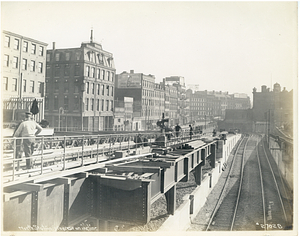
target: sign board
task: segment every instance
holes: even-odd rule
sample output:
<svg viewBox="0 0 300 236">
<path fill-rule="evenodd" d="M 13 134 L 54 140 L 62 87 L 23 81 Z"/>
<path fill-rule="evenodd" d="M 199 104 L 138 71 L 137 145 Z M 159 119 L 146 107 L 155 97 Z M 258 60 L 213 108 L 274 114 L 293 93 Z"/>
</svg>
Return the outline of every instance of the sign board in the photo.
<svg viewBox="0 0 300 236">
<path fill-rule="evenodd" d="M 118 76 L 118 82 L 117 87 L 120 88 L 141 88 L 141 78 L 140 74 L 122 74 Z"/>
</svg>

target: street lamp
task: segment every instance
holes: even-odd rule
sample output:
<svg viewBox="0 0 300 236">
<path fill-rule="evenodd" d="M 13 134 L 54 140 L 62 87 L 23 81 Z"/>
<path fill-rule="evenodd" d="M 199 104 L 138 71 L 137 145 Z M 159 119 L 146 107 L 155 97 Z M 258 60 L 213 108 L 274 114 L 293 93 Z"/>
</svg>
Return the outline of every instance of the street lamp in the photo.
<svg viewBox="0 0 300 236">
<path fill-rule="evenodd" d="M 65 108 L 61 107 L 59 109 L 59 119 L 58 124 L 59 130 L 60 132 L 60 114 L 64 114 L 64 109 Z"/>
</svg>

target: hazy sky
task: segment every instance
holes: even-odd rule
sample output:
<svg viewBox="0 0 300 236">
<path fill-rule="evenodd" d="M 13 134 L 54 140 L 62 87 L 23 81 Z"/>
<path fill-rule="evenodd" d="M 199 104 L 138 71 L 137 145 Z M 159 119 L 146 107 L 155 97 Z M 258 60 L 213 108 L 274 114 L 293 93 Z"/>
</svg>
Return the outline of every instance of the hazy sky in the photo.
<svg viewBox="0 0 300 236">
<path fill-rule="evenodd" d="M 104 50 L 113 53 L 117 73 L 133 69 L 138 73 L 151 74 L 155 76 L 158 83 L 166 76 L 177 75 L 185 77 L 186 84 L 200 84 L 200 90 L 228 91 L 230 93 L 247 93 L 252 98 L 252 90 L 255 86 L 260 92 L 262 84 L 271 87 L 271 83 L 279 83 L 289 91 L 296 87 L 298 62 L 297 57 L 297 2 L 161 2 L 157 1 L 153 2 L 96 2 L 1 2 L 2 29 L 26 36 L 40 41 L 48 43 L 48 49 L 52 49 L 52 42 L 56 42 L 56 48 L 65 48 L 80 47 L 82 41 L 89 41 L 91 28 L 93 27 L 95 41 L 101 43 Z"/>
</svg>

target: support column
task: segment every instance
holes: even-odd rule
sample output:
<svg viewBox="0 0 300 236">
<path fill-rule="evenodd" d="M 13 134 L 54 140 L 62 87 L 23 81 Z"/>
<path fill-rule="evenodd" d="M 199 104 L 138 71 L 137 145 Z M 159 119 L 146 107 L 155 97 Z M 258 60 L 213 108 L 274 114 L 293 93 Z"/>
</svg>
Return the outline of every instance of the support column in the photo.
<svg viewBox="0 0 300 236">
<path fill-rule="evenodd" d="M 176 185 L 175 185 L 165 193 L 165 195 L 167 203 L 167 213 L 173 215 L 174 215 L 176 208 Z"/>
<path fill-rule="evenodd" d="M 215 168 L 216 158 L 216 146 L 217 145 L 213 144 L 211 146 L 211 153 L 210 157 L 209 157 L 211 161 L 210 164 L 212 168 Z"/>
<path fill-rule="evenodd" d="M 63 212 L 63 226 L 67 227 L 69 224 L 69 204 L 70 188 L 70 184 L 64 184 L 64 195 Z"/>
<path fill-rule="evenodd" d="M 201 149 L 201 159 L 204 166 L 206 162 L 206 149 L 204 148 L 205 149 Z"/>
<path fill-rule="evenodd" d="M 195 181 L 197 185 L 201 185 L 202 175 L 202 165 L 200 164 L 197 166 L 196 167 L 194 173 Z"/>
<path fill-rule="evenodd" d="M 184 172 L 185 176 L 181 181 L 183 182 L 187 182 L 189 179 L 189 158 L 185 158 L 184 161 Z"/>
<path fill-rule="evenodd" d="M 31 227 L 35 228 L 34 229 L 33 231 L 36 231 L 36 227 L 38 222 L 37 223 L 38 213 L 38 193 L 39 192 L 35 191 L 32 193 L 32 197 L 31 212 Z"/>
</svg>

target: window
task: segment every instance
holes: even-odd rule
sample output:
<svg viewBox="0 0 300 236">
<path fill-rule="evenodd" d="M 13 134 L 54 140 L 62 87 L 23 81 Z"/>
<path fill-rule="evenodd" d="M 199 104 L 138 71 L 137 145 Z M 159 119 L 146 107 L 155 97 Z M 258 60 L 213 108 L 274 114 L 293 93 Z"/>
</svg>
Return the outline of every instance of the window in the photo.
<svg viewBox="0 0 300 236">
<path fill-rule="evenodd" d="M 51 54 L 49 53 L 47 53 L 46 57 L 46 61 L 49 62 L 50 62 L 51 58 Z"/>
<path fill-rule="evenodd" d="M 106 100 L 106 111 L 109 111 L 109 100 Z"/>
<path fill-rule="evenodd" d="M 5 36 L 5 40 L 4 45 L 6 47 L 10 47 L 10 37 L 9 36 Z"/>
<path fill-rule="evenodd" d="M 74 93 L 78 93 L 79 91 L 79 86 L 76 82 L 74 85 Z"/>
<path fill-rule="evenodd" d="M 54 110 L 58 110 L 58 96 L 54 96 Z"/>
<path fill-rule="evenodd" d="M 23 57 L 22 62 L 22 68 L 23 70 L 27 70 L 27 59 L 24 59 Z"/>
<path fill-rule="evenodd" d="M 69 101 L 68 96 L 64 96 L 64 110 L 68 110 L 68 105 Z"/>
<path fill-rule="evenodd" d="M 114 89 L 112 85 L 111 90 L 111 96 L 113 96 L 113 93 Z"/>
<path fill-rule="evenodd" d="M 59 77 L 60 72 L 59 74 L 60 70 L 60 68 L 59 67 L 55 67 L 55 69 L 54 74 L 55 72 L 54 76 L 57 77 Z"/>
<path fill-rule="evenodd" d="M 23 46 L 23 50 L 24 52 L 28 52 L 28 42 L 24 41 Z"/>
<path fill-rule="evenodd" d="M 80 101 L 78 96 L 74 96 L 74 110 L 79 110 L 79 107 Z"/>
<path fill-rule="evenodd" d="M 67 61 L 71 60 L 70 59 L 70 53 L 68 51 L 65 55 Z"/>
<path fill-rule="evenodd" d="M 104 89 L 104 85 L 101 86 L 102 94 L 103 96 L 105 93 Z"/>
<path fill-rule="evenodd" d="M 106 88 L 107 90 L 107 96 L 109 96 L 109 88 L 108 84 Z"/>
<path fill-rule="evenodd" d="M 12 91 L 17 91 L 17 78 L 13 78 L 12 81 Z"/>
<path fill-rule="evenodd" d="M 114 73 L 111 73 L 112 82 L 114 82 Z"/>
<path fill-rule="evenodd" d="M 38 72 L 41 73 L 43 72 L 43 63 L 41 62 L 39 62 L 38 67 Z"/>
<path fill-rule="evenodd" d="M 26 92 L 26 79 L 23 79 L 23 92 Z"/>
<path fill-rule="evenodd" d="M 44 52 L 44 47 L 43 46 L 39 46 L 39 56 L 43 56 Z"/>
<path fill-rule="evenodd" d="M 95 78 L 95 68 L 93 66 L 91 72 L 91 77 L 94 78 Z"/>
<path fill-rule="evenodd" d="M 6 90 L 7 92 L 8 88 L 8 77 L 4 77 L 3 80 L 3 86 L 4 90 Z"/>
<path fill-rule="evenodd" d="M 45 100 L 45 110 L 49 110 L 49 99 L 46 95 Z"/>
<path fill-rule="evenodd" d="M 97 99 L 97 111 L 99 111 L 100 107 L 100 101 L 101 100 Z"/>
<path fill-rule="evenodd" d="M 101 111 L 104 111 L 104 99 L 102 99 L 101 104 Z"/>
<path fill-rule="evenodd" d="M 32 60 L 31 63 L 30 69 L 33 73 L 35 70 L 35 61 Z"/>
<path fill-rule="evenodd" d="M 91 87 L 92 91 L 92 95 L 93 94 L 95 93 L 94 88 L 95 90 L 95 86 L 93 82 L 92 85 L 92 89 Z"/>
<path fill-rule="evenodd" d="M 91 99 L 91 111 L 94 111 L 94 99 Z"/>
<path fill-rule="evenodd" d="M 102 73 L 102 79 L 105 80 L 105 70 L 103 70 Z"/>
<path fill-rule="evenodd" d="M 65 80 L 64 87 L 64 92 L 67 93 L 69 92 L 69 85 L 68 80 Z"/>
<path fill-rule="evenodd" d="M 18 68 L 18 57 L 13 57 L 13 68 Z"/>
<path fill-rule="evenodd" d="M 80 67 L 79 65 L 75 65 L 75 76 L 78 76 L 79 75 Z"/>
<path fill-rule="evenodd" d="M 97 79 L 100 79 L 100 69 L 97 69 L 96 76 Z"/>
<path fill-rule="evenodd" d="M 32 80 L 30 80 L 30 92 L 33 93 L 34 93 L 34 81 Z"/>
<path fill-rule="evenodd" d="M 112 112 L 113 110 L 113 101 L 111 99 L 110 103 L 111 101 L 111 106 L 110 107 Z"/>
<path fill-rule="evenodd" d="M 65 76 L 69 76 L 70 74 L 70 65 L 68 64 L 66 64 L 64 70 L 64 74 Z"/>
<path fill-rule="evenodd" d="M 86 93 L 89 94 L 89 82 L 87 82 L 86 85 Z"/>
<path fill-rule="evenodd" d="M 90 75 L 90 67 L 88 66 L 86 66 L 86 76 L 89 77 Z"/>
<path fill-rule="evenodd" d="M 31 54 L 32 52 L 32 54 L 36 54 L 36 45 L 34 44 L 32 44 Z"/>
<path fill-rule="evenodd" d="M 60 53 L 56 53 L 55 56 L 55 61 L 59 61 L 60 59 Z"/>
<path fill-rule="evenodd" d="M 4 66 L 9 67 L 9 55 L 4 55 Z"/>
<path fill-rule="evenodd" d="M 54 87 L 55 92 L 58 92 L 59 89 L 59 85 L 58 80 L 55 80 Z"/>
<path fill-rule="evenodd" d="M 90 99 L 86 98 L 86 109 L 88 112 L 89 104 L 89 100 Z"/>
<path fill-rule="evenodd" d="M 38 92 L 42 94 L 43 94 L 43 83 L 42 82 L 38 82 Z"/>
<path fill-rule="evenodd" d="M 100 95 L 100 84 L 97 84 L 97 95 Z"/>
<path fill-rule="evenodd" d="M 111 72 L 107 71 L 107 79 L 109 82 L 110 78 L 110 73 Z"/>
<path fill-rule="evenodd" d="M 19 50 L 19 39 L 15 39 L 14 42 L 14 48 L 15 50 Z"/>
</svg>

